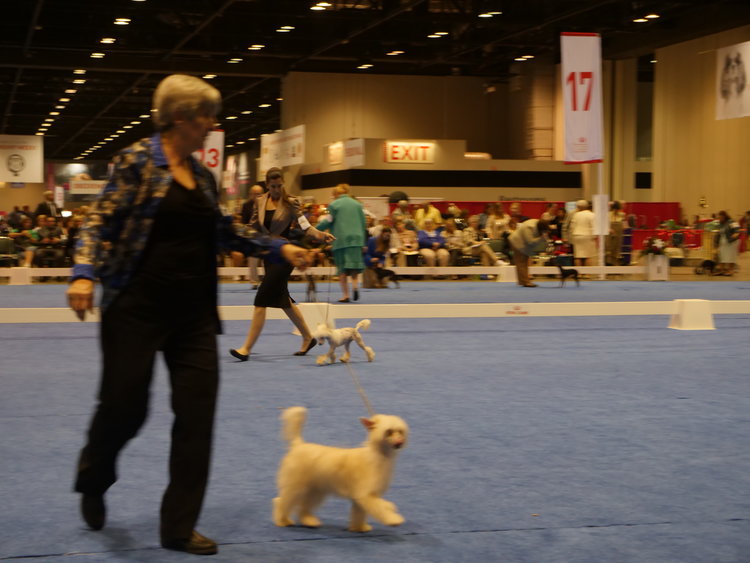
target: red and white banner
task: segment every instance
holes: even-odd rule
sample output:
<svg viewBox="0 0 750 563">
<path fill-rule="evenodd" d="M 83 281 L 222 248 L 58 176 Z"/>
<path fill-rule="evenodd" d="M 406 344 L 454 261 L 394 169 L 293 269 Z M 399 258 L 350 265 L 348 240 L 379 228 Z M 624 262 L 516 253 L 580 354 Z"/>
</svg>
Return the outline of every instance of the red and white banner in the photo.
<svg viewBox="0 0 750 563">
<path fill-rule="evenodd" d="M 208 135 L 204 143 L 204 147 L 193 153 L 193 156 L 204 164 L 213 173 L 218 187 L 222 187 L 222 177 L 224 154 L 224 142 L 225 134 L 223 130 L 212 130 Z"/>
<path fill-rule="evenodd" d="M 603 157 L 602 73 L 601 66 L 601 40 L 599 34 L 581 33 L 562 33 L 561 38 L 563 103 L 564 107 L 565 141 L 565 163 L 576 163 L 601 162 Z"/>
</svg>

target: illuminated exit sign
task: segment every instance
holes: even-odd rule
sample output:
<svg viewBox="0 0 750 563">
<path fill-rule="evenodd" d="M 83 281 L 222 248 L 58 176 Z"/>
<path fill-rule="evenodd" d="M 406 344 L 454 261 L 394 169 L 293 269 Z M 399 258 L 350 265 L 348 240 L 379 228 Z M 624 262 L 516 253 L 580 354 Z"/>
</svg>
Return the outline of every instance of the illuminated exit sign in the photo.
<svg viewBox="0 0 750 563">
<path fill-rule="evenodd" d="M 435 143 L 432 141 L 410 141 L 388 140 L 384 142 L 384 161 L 388 163 L 423 164 L 430 164 L 435 162 Z"/>
</svg>

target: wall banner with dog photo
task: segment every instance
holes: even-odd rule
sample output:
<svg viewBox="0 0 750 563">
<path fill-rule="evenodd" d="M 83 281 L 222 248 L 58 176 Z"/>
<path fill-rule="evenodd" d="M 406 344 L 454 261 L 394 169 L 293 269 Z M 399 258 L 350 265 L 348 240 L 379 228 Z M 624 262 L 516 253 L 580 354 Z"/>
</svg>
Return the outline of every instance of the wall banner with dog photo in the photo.
<svg viewBox="0 0 750 563">
<path fill-rule="evenodd" d="M 748 62 L 750 62 L 750 41 L 723 48 L 717 49 L 716 120 L 737 118 L 750 116 L 750 88 L 747 83 Z"/>
</svg>

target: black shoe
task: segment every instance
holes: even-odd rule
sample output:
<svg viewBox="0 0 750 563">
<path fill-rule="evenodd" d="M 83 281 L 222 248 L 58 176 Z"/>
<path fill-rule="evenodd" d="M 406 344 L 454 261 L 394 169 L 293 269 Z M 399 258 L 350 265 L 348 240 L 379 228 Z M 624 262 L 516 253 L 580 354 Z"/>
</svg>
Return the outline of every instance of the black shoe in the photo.
<svg viewBox="0 0 750 563">
<path fill-rule="evenodd" d="M 105 524 L 106 516 L 106 508 L 103 495 L 87 494 L 83 494 L 81 501 L 81 513 L 84 520 L 89 527 L 93 530 L 101 530 Z"/>
<path fill-rule="evenodd" d="M 248 361 L 249 357 L 249 354 L 242 354 L 238 352 L 238 351 L 234 349 L 230 349 L 229 351 L 232 356 L 243 362 Z"/>
<path fill-rule="evenodd" d="M 162 539 L 162 547 L 172 550 L 186 552 L 191 554 L 204 555 L 212 555 L 218 553 L 218 548 L 216 542 L 208 538 L 193 530 L 189 539 L 174 539 L 168 540 Z"/>
<path fill-rule="evenodd" d="M 317 343 L 317 340 L 313 337 L 304 351 L 298 351 L 293 354 L 293 355 L 298 356 L 303 356 L 307 354 Z"/>
<path fill-rule="evenodd" d="M 351 300 L 347 297 L 348 298 L 342 298 L 337 301 L 337 302 L 342 303 L 349 303 L 350 301 Z"/>
<path fill-rule="evenodd" d="M 359 299 L 359 293 L 357 289 L 353 290 L 353 299 L 354 301 L 358 301 Z"/>
</svg>

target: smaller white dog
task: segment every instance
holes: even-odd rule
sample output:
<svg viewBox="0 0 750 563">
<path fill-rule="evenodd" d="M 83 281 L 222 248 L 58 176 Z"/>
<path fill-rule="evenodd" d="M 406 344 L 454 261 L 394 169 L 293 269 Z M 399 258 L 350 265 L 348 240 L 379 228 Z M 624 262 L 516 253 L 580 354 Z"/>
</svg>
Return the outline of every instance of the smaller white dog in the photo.
<svg viewBox="0 0 750 563">
<path fill-rule="evenodd" d="M 357 323 L 355 327 L 347 327 L 339 329 L 332 329 L 326 324 L 322 323 L 318 325 L 312 336 L 318 340 L 319 345 L 323 345 L 324 341 L 328 342 L 330 346 L 329 353 L 317 356 L 317 365 L 334 364 L 336 360 L 335 351 L 337 347 L 344 346 L 345 350 L 344 354 L 339 358 L 341 362 L 347 363 L 350 359 L 350 344 L 354 342 L 363 349 L 369 362 L 372 362 L 375 356 L 374 350 L 370 347 L 365 345 L 359 330 L 365 330 L 369 327 L 371 323 L 369 319 L 365 319 Z"/>
<path fill-rule="evenodd" d="M 322 523 L 313 513 L 331 493 L 352 501 L 348 529 L 353 532 L 368 532 L 373 528 L 366 522 L 368 514 L 387 526 L 397 526 L 405 522 L 395 504 L 382 498 L 389 486 L 398 452 L 406 445 L 408 437 L 408 425 L 398 416 L 377 414 L 369 418 L 359 418 L 363 425 L 368 431 L 368 438 L 360 448 L 340 448 L 305 442 L 302 437 L 302 430 L 306 419 L 307 409 L 298 406 L 285 409 L 281 415 L 283 436 L 290 448 L 280 464 L 277 476 L 279 496 L 273 499 L 273 522 L 282 527 L 295 525 L 290 515 L 295 511 L 302 526 L 319 527 Z"/>
</svg>

